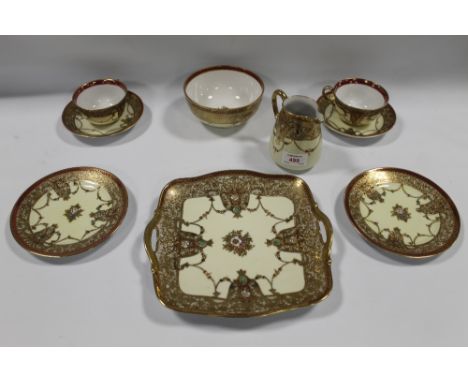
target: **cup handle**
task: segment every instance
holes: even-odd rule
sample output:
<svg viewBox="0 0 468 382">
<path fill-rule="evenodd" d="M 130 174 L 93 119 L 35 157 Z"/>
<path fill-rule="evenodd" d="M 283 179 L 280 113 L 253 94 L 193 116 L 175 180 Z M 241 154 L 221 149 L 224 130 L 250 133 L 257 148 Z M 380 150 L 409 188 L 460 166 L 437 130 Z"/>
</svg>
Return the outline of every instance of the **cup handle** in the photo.
<svg viewBox="0 0 468 382">
<path fill-rule="evenodd" d="M 282 90 L 281 89 L 277 89 L 273 92 L 272 97 L 272 105 L 274 116 L 276 117 L 278 113 L 277 97 L 280 96 L 283 102 L 288 98 L 286 93 Z"/>
<path fill-rule="evenodd" d="M 331 101 L 335 100 L 334 99 L 333 87 L 329 85 L 326 85 L 322 90 L 322 95 L 326 98 Z"/>
</svg>

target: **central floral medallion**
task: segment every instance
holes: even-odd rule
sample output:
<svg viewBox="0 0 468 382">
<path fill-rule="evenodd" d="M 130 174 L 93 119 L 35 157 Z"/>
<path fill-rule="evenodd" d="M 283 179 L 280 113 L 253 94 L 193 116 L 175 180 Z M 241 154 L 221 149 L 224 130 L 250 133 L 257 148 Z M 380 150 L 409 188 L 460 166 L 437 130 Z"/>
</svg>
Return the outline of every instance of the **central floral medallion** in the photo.
<svg viewBox="0 0 468 382">
<path fill-rule="evenodd" d="M 248 252 L 250 250 L 254 247 L 251 236 L 247 233 L 243 234 L 241 230 L 233 230 L 228 234 L 223 237 L 224 245 L 223 243 L 223 248 L 228 251 L 233 252 L 240 256 L 245 256 Z"/>
<path fill-rule="evenodd" d="M 399 220 L 406 222 L 411 218 L 411 214 L 409 213 L 408 208 L 406 208 L 398 204 L 396 204 L 392 209 L 391 215 L 396 217 Z"/>
<path fill-rule="evenodd" d="M 80 204 L 75 204 L 65 211 L 64 215 L 64 217 L 65 215 L 69 222 L 71 222 L 78 218 L 78 217 L 82 216 L 83 209 L 81 208 Z"/>
</svg>

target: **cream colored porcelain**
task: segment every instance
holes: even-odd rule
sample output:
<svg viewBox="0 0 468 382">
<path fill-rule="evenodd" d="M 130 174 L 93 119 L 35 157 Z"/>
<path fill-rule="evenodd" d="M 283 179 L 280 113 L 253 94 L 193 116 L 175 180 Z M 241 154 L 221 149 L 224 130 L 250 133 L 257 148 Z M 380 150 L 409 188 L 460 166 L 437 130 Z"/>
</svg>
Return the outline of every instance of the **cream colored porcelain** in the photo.
<svg viewBox="0 0 468 382">
<path fill-rule="evenodd" d="M 321 155 L 322 145 L 321 123 L 322 117 L 318 110 L 318 105 L 314 100 L 308 97 L 295 95 L 295 96 L 288 97 L 284 91 L 277 89 L 272 96 L 272 102 L 273 110 L 276 120 L 269 146 L 271 155 L 276 164 L 284 168 L 294 171 L 303 171 L 312 168 L 318 161 Z M 277 97 L 282 97 L 283 102 L 281 110 L 278 112 Z"/>
<path fill-rule="evenodd" d="M 326 97 L 329 101 L 334 103 L 340 115 L 340 118 L 346 123 L 354 127 L 364 127 L 373 121 L 383 110 L 387 106 L 389 98 L 387 91 L 381 86 L 370 80 L 359 78 L 348 78 L 338 82 L 333 86 L 325 86 L 322 91 L 322 96 Z"/>
<path fill-rule="evenodd" d="M 373 88 L 367 85 L 354 83 L 349 83 L 351 84 L 346 84 L 338 88 L 335 92 L 336 97 L 342 102 L 347 105 L 355 108 L 369 110 L 373 110 L 382 108 L 386 104 L 385 100 L 383 96 L 380 92 Z"/>
<path fill-rule="evenodd" d="M 261 101 L 264 89 L 263 82 L 259 76 L 252 72 L 242 68 L 227 66 L 217 66 L 202 69 L 190 75 L 184 83 L 184 91 L 186 100 L 192 112 L 202 123 L 217 127 L 226 128 L 243 125 L 257 110 Z"/>
<path fill-rule="evenodd" d="M 276 269 L 284 265 L 284 261 L 301 260 L 301 254 L 296 252 L 282 253 L 282 261 L 275 257 L 276 247 L 266 245 L 272 237 L 271 227 L 275 225 L 278 231 L 293 227 L 295 222 L 283 222 L 294 213 L 294 206 L 290 199 L 283 197 L 262 197 L 262 204 L 265 209 L 271 212 L 273 216 L 266 216 L 264 209 L 257 209 L 251 213 L 246 213 L 239 219 L 233 219 L 230 213 L 223 214 L 211 213 L 200 224 L 204 231 L 203 236 L 213 241 L 212 245 L 205 247 L 206 259 L 202 269 L 192 265 L 200 264 L 203 255 L 197 254 L 186 258 L 185 263 L 189 265 L 179 272 L 179 286 L 184 293 L 196 295 L 212 296 L 215 291 L 213 283 L 206 277 L 204 272 L 209 272 L 216 282 L 227 276 L 231 280 L 237 279 L 239 269 L 245 270 L 247 275 L 253 276 L 258 274 L 273 275 Z M 275 279 L 274 288 L 279 293 L 292 293 L 302 290 L 304 286 L 304 270 L 302 266 L 291 262 L 288 266 L 284 266 L 280 275 Z M 201 214 L 210 209 L 211 203 L 206 197 L 189 199 L 185 201 L 182 220 L 189 222 L 196 221 Z M 217 290 L 219 298 L 227 298 L 230 282 L 219 283 Z M 271 286 L 265 278 L 257 281 L 261 290 L 264 295 L 272 295 Z M 233 248 L 241 248 L 248 233 L 252 249 L 246 249 L 244 253 L 235 254 Z M 196 225 L 182 226 L 183 231 L 196 233 L 200 233 L 200 226 Z M 215 196 L 213 207 L 219 210 L 224 209 L 220 196 Z M 247 208 L 255 209 L 259 201 L 254 196 L 250 196 Z M 237 234 L 230 235 L 233 231 Z"/>
<path fill-rule="evenodd" d="M 392 168 L 378 168 L 361 173 L 351 181 L 346 190 L 345 199 L 345 207 L 352 222 L 355 226 L 367 239 L 383 249 L 406 256 L 417 258 L 422 258 L 439 254 L 451 246 L 458 236 L 460 225 L 459 215 L 455 206 L 449 197 L 439 186 L 422 176 L 407 170 Z"/>
<path fill-rule="evenodd" d="M 95 110 L 104 109 L 115 105 L 122 101 L 126 95 L 126 91 L 119 86 L 108 84 L 100 84 L 86 89 L 81 92 L 77 98 L 76 105 L 83 109 L 90 110 Z"/>
<path fill-rule="evenodd" d="M 80 109 L 71 101 L 65 108 L 62 114 L 62 120 L 65 127 L 74 134 L 84 137 L 91 138 L 105 137 L 112 136 L 126 132 L 135 126 L 143 114 L 144 109 L 144 105 L 140 97 L 136 94 L 130 91 L 128 91 L 121 116 L 113 122 L 105 125 L 100 125 L 96 126 L 86 115 L 82 113 Z"/>
<path fill-rule="evenodd" d="M 336 133 L 347 137 L 356 138 L 373 138 L 378 137 L 388 132 L 392 128 L 394 127 L 396 120 L 396 114 L 392 106 L 388 104 L 373 118 L 365 126 L 353 126 L 343 121 L 343 114 L 344 112 L 325 96 L 321 96 L 317 101 L 319 110 L 323 115 L 324 119 L 324 123 L 327 128 Z"/>
<path fill-rule="evenodd" d="M 317 207 L 305 182 L 296 177 L 269 175 L 240 170 L 220 172 L 194 178 L 178 179 L 167 185 L 162 194 L 154 217 L 145 230 L 145 247 L 151 261 L 157 295 L 164 304 L 174 309 L 187 312 L 228 316 L 254 316 L 270 314 L 316 303 L 325 297 L 331 289 L 331 280 L 329 254 L 331 243 L 332 229 L 329 221 Z M 152 239 L 155 230 L 157 237 L 155 250 Z M 326 229 L 320 233 L 320 221 Z"/>
<path fill-rule="evenodd" d="M 90 167 L 77 167 L 63 170 L 49 175 L 39 180 L 24 192 L 15 205 L 11 215 L 10 226 L 15 239 L 26 249 L 35 254 L 48 257 L 61 257 L 74 255 L 85 251 L 96 246 L 108 238 L 117 228 L 121 224 L 127 209 L 128 199 L 125 187 L 119 179 L 107 171 Z"/>
<path fill-rule="evenodd" d="M 112 79 L 98 79 L 83 84 L 73 93 L 72 102 L 88 120 L 92 124 L 98 126 L 103 126 L 111 124 L 117 121 L 121 116 L 123 112 L 127 93 L 127 88 L 125 84 L 118 80 Z"/>
<path fill-rule="evenodd" d="M 195 77 L 187 83 L 186 90 L 187 96 L 193 101 L 202 106 L 210 108 L 237 108 L 246 106 L 258 99 L 262 93 L 262 88 L 259 82 L 252 76 L 243 72 L 237 71 L 220 69 L 202 73 Z"/>
</svg>

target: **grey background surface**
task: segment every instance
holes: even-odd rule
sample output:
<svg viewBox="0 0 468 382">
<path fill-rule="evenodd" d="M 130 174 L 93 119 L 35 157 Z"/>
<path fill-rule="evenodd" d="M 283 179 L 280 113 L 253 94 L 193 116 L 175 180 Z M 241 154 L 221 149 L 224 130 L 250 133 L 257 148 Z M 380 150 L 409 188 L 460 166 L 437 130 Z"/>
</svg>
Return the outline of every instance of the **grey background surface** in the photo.
<svg viewBox="0 0 468 382">
<path fill-rule="evenodd" d="M 468 210 L 466 173 L 467 169 L 468 117 L 468 39 L 464 37 L 0 37 L 0 116 L 2 135 L 0 142 L 1 198 L 0 221 L 4 229 L 0 245 L 0 345 L 390 345 L 468 345 L 468 260 L 463 221 Z M 153 212 L 161 189 L 169 180 L 224 169 L 242 168 L 271 173 L 283 173 L 268 156 L 267 142 L 274 123 L 269 98 L 274 88 L 282 88 L 289 94 L 303 94 L 317 99 L 323 86 L 349 76 L 363 76 L 385 85 L 398 117 L 396 127 L 379 140 L 354 142 L 323 130 L 324 146 L 321 159 L 315 169 L 300 176 L 308 183 L 321 209 L 329 216 L 334 227 L 333 266 L 334 288 L 328 299 L 314 307 L 265 318 L 227 319 L 179 314 L 160 305 L 154 294 L 150 269 L 143 247 L 142 233 Z M 78 165 L 92 165 L 112 171 L 126 183 L 130 196 L 129 211 L 123 226 L 109 241 L 90 253 L 61 261 L 44 260 L 30 255 L 13 240 L 9 227 L 9 214 L 16 199 L 30 184 L 52 171 Z M 349 224 L 343 208 L 343 190 L 354 175 L 363 170 L 380 166 L 398 166 L 424 174 L 445 189 L 457 204 L 463 223 L 458 241 L 443 256 L 418 263 L 382 253 L 363 241 Z M 204 127 L 192 116 L 182 97 L 182 81 L 190 72 L 204 66 L 223 63 L 254 69 L 265 81 L 266 89 L 262 107 L 245 127 L 228 133 Z M 79 83 L 105 76 L 120 78 L 145 100 L 145 112 L 140 123 L 125 136 L 91 141 L 75 137 L 60 125 L 61 112 Z"/>
</svg>

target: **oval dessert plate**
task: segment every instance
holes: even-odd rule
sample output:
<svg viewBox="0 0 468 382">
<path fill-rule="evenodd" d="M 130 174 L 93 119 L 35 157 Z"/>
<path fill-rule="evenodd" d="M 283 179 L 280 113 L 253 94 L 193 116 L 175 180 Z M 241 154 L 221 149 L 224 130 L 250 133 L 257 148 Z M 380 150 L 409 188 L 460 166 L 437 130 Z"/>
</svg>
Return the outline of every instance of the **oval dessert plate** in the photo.
<svg viewBox="0 0 468 382">
<path fill-rule="evenodd" d="M 124 111 L 118 120 L 110 124 L 98 126 L 92 124 L 88 119 L 76 106 L 73 101 L 69 102 L 62 113 L 62 120 L 65 127 L 70 131 L 76 135 L 91 138 L 104 137 L 111 136 L 123 133 L 133 128 L 141 117 L 144 109 L 143 103 L 139 96 L 134 93 L 129 91 L 125 100 Z"/>
<path fill-rule="evenodd" d="M 458 236 L 460 228 L 460 220 L 458 212 L 452 200 L 440 187 L 430 180 L 420 175 L 410 171 L 396 168 L 376 168 L 362 173 L 356 176 L 347 187 L 345 194 L 345 208 L 352 223 L 367 240 L 384 250 L 397 254 L 414 258 L 424 258 L 437 255 L 441 253 L 452 245 Z"/>
<path fill-rule="evenodd" d="M 262 316 L 306 306 L 320 302 L 328 295 L 332 287 L 330 256 L 332 229 L 329 219 L 319 210 L 306 183 L 299 178 L 287 175 L 268 175 L 243 170 L 218 172 L 198 177 L 174 180 L 165 187 L 162 193 L 154 216 L 146 228 L 144 237 L 146 250 L 151 261 L 156 294 L 163 304 L 177 311 L 210 315 L 238 317 Z M 324 239 L 320 230 L 321 222 L 324 228 Z M 156 233 L 157 239 L 156 247 L 152 244 Z"/>
<path fill-rule="evenodd" d="M 16 203 L 11 214 L 10 223 L 11 232 L 18 243 L 27 250 L 34 254 L 47 257 L 66 257 L 84 252 L 98 245 L 108 238 L 119 227 L 127 211 L 128 199 L 127 192 L 122 182 L 114 175 L 104 170 L 92 167 L 77 167 L 62 170 L 51 174 L 39 180 L 27 189 L 20 197 Z"/>
</svg>

